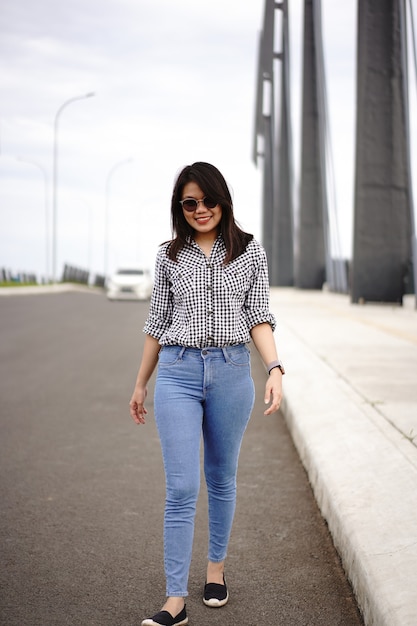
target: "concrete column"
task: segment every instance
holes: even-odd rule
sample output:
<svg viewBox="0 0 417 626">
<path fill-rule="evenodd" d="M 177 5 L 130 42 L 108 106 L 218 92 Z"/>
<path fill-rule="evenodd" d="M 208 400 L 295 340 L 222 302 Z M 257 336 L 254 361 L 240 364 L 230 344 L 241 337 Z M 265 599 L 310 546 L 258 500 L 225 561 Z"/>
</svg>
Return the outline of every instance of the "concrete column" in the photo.
<svg viewBox="0 0 417 626">
<path fill-rule="evenodd" d="M 253 158 L 256 165 L 260 156 L 263 159 L 262 218 L 262 242 L 268 258 L 269 266 L 271 268 L 273 253 L 273 226 L 274 198 L 274 178 L 273 169 L 274 147 L 274 93 L 273 70 L 274 20 L 274 0 L 265 0 L 263 27 L 259 40 L 257 84 Z M 259 140 L 262 136 L 262 150 L 259 149 Z"/>
<path fill-rule="evenodd" d="M 295 285 L 300 288 L 315 289 L 320 289 L 325 281 L 325 268 L 326 264 L 323 216 L 325 212 L 326 191 L 323 184 L 325 180 L 323 169 L 325 161 L 323 155 L 324 146 L 322 140 L 323 135 L 320 129 L 319 90 L 317 60 L 318 56 L 316 49 L 321 42 L 317 42 L 315 35 L 318 31 L 315 27 L 315 21 L 314 0 L 305 0 L 304 9 L 303 87 L 302 114 L 301 179 L 299 216 L 296 237 L 295 274 Z"/>
<path fill-rule="evenodd" d="M 293 210 L 293 193 L 292 140 L 290 110 L 289 44 L 288 0 L 277 4 L 282 11 L 282 42 L 281 52 L 274 56 L 279 59 L 279 66 L 281 73 L 281 83 L 279 108 L 276 117 L 279 121 L 276 152 L 274 160 L 275 169 L 274 176 L 273 244 L 271 268 L 271 286 L 292 286 L 294 282 Z"/>
<path fill-rule="evenodd" d="M 280 2 L 265 0 L 265 6 L 263 28 L 260 39 L 255 120 L 255 132 L 253 157 L 256 164 L 259 156 L 263 156 L 263 199 L 262 222 L 262 241 L 268 257 L 270 273 L 270 283 L 274 286 L 287 286 L 293 284 L 293 211 L 292 188 L 292 152 L 289 95 L 289 56 L 288 1 Z M 274 52 L 275 29 L 275 12 L 278 9 L 282 10 L 282 49 L 279 53 Z M 278 111 L 275 104 L 275 66 L 274 59 L 279 59 L 281 63 L 281 95 Z M 262 150 L 258 150 L 259 136 L 264 140 Z M 279 130 L 275 121 L 279 119 Z"/>
<path fill-rule="evenodd" d="M 273 227 L 273 188 L 273 148 L 272 120 L 271 116 L 264 116 L 263 124 L 264 128 L 263 134 L 264 142 L 263 185 L 262 191 L 263 195 L 262 230 L 262 241 L 268 260 L 270 275 L 270 283 L 272 284 L 273 248 L 274 250 Z"/>
<path fill-rule="evenodd" d="M 355 198 L 354 215 L 354 236 L 351 293 L 352 302 L 367 301 L 401 302 L 410 278 L 411 258 L 411 204 L 406 122 L 404 50 L 401 30 L 403 3 L 399 0 L 359 0 L 358 7 L 357 105 Z"/>
</svg>

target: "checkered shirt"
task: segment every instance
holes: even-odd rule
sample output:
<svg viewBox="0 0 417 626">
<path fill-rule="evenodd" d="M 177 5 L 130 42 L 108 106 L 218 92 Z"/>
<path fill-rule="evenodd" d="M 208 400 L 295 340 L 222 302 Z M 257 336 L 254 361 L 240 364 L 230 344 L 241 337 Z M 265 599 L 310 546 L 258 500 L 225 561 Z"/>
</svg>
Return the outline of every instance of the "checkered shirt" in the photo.
<svg viewBox="0 0 417 626">
<path fill-rule="evenodd" d="M 157 255 L 155 268 L 154 287 L 148 316 L 143 332 L 156 338 L 161 345 L 179 345 L 189 347 L 201 348 L 210 346 L 219 347 L 250 342 L 250 328 L 267 321 L 275 329 L 275 318 L 269 310 L 269 286 L 267 261 L 264 249 L 256 240 L 250 241 L 242 254 L 227 265 L 222 264 L 227 251 L 221 234 L 215 241 L 209 259 L 193 240 L 179 252 L 176 263 L 167 256 L 168 243 L 161 245 Z"/>
</svg>

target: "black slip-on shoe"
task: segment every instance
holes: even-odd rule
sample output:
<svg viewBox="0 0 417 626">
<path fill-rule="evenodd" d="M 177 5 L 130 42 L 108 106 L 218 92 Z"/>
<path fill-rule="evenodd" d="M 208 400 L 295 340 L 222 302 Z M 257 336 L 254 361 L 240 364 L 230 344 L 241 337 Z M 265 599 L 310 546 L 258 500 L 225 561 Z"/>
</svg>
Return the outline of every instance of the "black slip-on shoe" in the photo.
<svg viewBox="0 0 417 626">
<path fill-rule="evenodd" d="M 186 614 L 186 607 L 185 605 L 181 612 L 174 618 L 168 611 L 161 611 L 156 614 L 151 618 L 148 618 L 142 621 L 141 626 L 186 626 L 188 623 L 188 618 Z"/>
<path fill-rule="evenodd" d="M 211 583 L 206 583 L 204 589 L 203 601 L 206 606 L 213 607 L 222 607 L 228 602 L 229 596 L 226 583 L 225 578 L 223 578 L 225 584 Z"/>
</svg>

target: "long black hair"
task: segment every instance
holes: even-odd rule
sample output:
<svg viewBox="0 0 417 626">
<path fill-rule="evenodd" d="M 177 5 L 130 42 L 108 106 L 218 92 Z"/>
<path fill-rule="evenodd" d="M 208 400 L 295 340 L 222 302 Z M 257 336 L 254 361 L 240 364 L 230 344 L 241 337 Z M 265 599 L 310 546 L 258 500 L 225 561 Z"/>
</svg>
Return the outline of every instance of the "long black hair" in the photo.
<svg viewBox="0 0 417 626">
<path fill-rule="evenodd" d="M 242 254 L 246 248 L 247 244 L 253 239 L 253 235 L 244 232 L 237 224 L 234 217 L 232 198 L 226 182 L 220 171 L 214 166 L 205 162 L 197 162 L 183 168 L 177 177 L 172 194 L 171 207 L 171 221 L 173 237 L 168 250 L 168 257 L 175 261 L 179 252 L 184 246 L 188 245 L 194 231 L 185 219 L 180 202 L 184 186 L 190 182 L 195 182 L 200 188 L 204 195 L 217 202 L 222 208 L 222 216 L 220 224 L 220 229 L 226 248 L 225 265 Z"/>
</svg>

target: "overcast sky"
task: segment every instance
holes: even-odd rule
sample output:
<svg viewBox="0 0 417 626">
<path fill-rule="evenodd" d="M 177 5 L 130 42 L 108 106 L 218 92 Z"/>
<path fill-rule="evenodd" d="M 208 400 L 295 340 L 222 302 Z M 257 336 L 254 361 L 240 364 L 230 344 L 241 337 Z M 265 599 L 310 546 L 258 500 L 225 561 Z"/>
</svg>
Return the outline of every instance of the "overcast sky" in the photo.
<svg viewBox="0 0 417 626">
<path fill-rule="evenodd" d="M 244 229 L 261 238 L 261 173 L 251 161 L 258 35 L 263 23 L 264 0 L 211 0 L 205 3 L 186 0 L 14 0 L 0 5 L 0 267 L 46 274 L 46 234 L 50 240 L 54 119 L 60 106 L 69 99 L 94 91 L 96 96 L 70 103 L 59 117 L 57 252 L 59 273 L 65 261 L 101 274 L 104 267 L 104 217 L 107 197 L 110 212 L 108 269 L 129 264 L 143 264 L 153 268 L 157 245 L 171 236 L 169 210 L 173 182 L 179 168 L 196 160 L 212 161 L 224 174 L 233 191 L 236 217 Z M 355 78 L 356 0 L 323 0 L 323 23 L 336 174 L 337 200 L 345 255 L 350 255 L 352 220 Z M 303 0 L 290 0 L 292 91 L 291 95 L 295 169 L 298 178 Z"/>
</svg>

